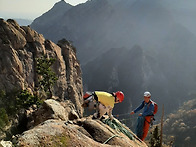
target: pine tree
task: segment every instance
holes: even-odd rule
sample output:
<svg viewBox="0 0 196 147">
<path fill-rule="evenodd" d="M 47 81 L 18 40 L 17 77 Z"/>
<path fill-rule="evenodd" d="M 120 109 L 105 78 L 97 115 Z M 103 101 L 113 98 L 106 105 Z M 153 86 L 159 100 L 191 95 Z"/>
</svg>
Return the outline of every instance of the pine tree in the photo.
<svg viewBox="0 0 196 147">
<path fill-rule="evenodd" d="M 42 56 L 44 57 L 38 58 L 36 60 L 37 65 L 36 70 L 37 74 L 40 75 L 39 82 L 39 89 L 41 89 L 45 91 L 47 93 L 49 93 L 49 98 L 53 97 L 52 96 L 52 87 L 57 80 L 58 79 L 56 75 L 52 70 L 51 67 L 55 61 L 57 59 L 51 58 L 47 58 L 46 56 Z"/>
<path fill-rule="evenodd" d="M 5 109 L 4 108 L 0 108 L 0 130 L 4 130 L 3 129 L 6 125 L 6 123 L 7 125 L 9 121 L 8 120 L 8 116 Z"/>
<path fill-rule="evenodd" d="M 152 135 L 150 139 L 150 147 L 161 147 L 160 135 L 159 132 L 158 126 L 156 126 L 152 133 Z"/>
</svg>

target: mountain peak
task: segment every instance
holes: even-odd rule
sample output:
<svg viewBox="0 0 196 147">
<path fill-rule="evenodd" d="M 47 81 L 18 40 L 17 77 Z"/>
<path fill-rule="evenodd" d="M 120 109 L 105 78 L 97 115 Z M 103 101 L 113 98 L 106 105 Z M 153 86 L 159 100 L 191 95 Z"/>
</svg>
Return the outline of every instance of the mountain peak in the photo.
<svg viewBox="0 0 196 147">
<path fill-rule="evenodd" d="M 63 9 L 61 8 L 66 9 L 72 7 L 72 4 L 71 6 L 68 2 L 67 4 L 64 0 L 62 0 L 58 2 L 54 4 L 54 5 L 51 10 L 54 9 Z M 49 11 L 50 11 L 50 10 L 49 9 Z"/>
<path fill-rule="evenodd" d="M 49 24 L 49 27 L 52 23 L 57 22 L 58 22 L 66 12 L 72 8 L 73 6 L 67 3 L 63 0 L 60 1 L 54 4 L 54 6 L 48 11 L 39 17 L 35 19 L 31 25 L 32 28 L 36 28 L 37 24 L 39 26 L 44 26 L 42 27 L 46 29 L 46 30 L 50 28 L 47 28 L 45 24 Z M 39 31 L 39 29 L 36 30 Z"/>
</svg>

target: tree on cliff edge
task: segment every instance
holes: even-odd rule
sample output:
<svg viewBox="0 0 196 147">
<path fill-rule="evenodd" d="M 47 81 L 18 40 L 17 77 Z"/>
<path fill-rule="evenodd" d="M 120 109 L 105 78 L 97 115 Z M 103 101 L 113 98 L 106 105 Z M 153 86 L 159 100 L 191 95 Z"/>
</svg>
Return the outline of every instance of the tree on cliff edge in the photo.
<svg viewBox="0 0 196 147">
<path fill-rule="evenodd" d="M 46 56 L 42 56 L 44 57 L 38 58 L 36 60 L 37 66 L 36 71 L 38 74 L 39 76 L 40 74 L 39 81 L 39 89 L 44 90 L 47 94 L 48 92 L 48 98 L 51 98 L 52 96 L 52 87 L 57 80 L 58 79 L 56 75 L 52 70 L 51 67 L 55 61 L 57 59 L 51 58 L 47 58 Z"/>
</svg>

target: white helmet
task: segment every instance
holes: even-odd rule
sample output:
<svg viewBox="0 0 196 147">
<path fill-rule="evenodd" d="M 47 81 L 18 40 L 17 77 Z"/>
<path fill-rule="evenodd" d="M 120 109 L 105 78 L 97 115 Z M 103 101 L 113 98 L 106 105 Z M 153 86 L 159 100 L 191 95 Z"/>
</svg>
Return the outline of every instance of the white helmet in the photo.
<svg viewBox="0 0 196 147">
<path fill-rule="evenodd" d="M 147 91 L 145 92 L 144 93 L 145 98 L 146 97 L 150 97 L 151 95 L 151 93 Z"/>
</svg>

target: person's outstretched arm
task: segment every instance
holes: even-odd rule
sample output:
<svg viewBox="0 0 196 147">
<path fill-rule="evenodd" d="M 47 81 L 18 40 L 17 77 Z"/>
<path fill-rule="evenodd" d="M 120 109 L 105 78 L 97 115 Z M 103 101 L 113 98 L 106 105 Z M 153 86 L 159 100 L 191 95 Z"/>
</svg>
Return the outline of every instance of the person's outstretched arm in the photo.
<svg viewBox="0 0 196 147">
<path fill-rule="evenodd" d="M 131 114 L 137 113 L 139 111 L 144 107 L 144 100 L 135 110 L 130 113 Z"/>
</svg>

